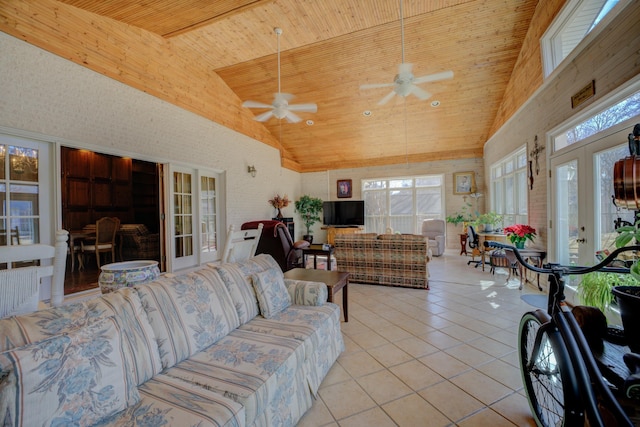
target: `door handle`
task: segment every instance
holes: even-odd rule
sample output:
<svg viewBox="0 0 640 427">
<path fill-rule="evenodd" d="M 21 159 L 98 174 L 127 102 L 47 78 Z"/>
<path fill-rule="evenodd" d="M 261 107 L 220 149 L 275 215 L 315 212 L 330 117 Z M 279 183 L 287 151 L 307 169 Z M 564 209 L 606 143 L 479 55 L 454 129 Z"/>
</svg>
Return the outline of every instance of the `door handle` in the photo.
<svg viewBox="0 0 640 427">
<path fill-rule="evenodd" d="M 579 243 L 586 243 L 586 238 L 581 238 L 583 239 L 577 239 L 576 242 Z"/>
</svg>

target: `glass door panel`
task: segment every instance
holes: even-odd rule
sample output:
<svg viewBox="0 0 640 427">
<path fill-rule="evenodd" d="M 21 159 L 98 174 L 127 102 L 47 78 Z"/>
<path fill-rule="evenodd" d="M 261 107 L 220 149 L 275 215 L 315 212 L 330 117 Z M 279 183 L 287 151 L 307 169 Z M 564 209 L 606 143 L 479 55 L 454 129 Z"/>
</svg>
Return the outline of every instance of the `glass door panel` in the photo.
<svg viewBox="0 0 640 427">
<path fill-rule="evenodd" d="M 578 181 L 578 160 L 573 160 L 566 163 L 556 166 L 554 170 L 555 184 L 556 208 L 555 217 L 553 222 L 555 230 L 556 252 L 556 259 L 560 264 L 567 265 L 574 265 L 578 263 L 579 259 L 579 242 L 580 238 L 579 227 L 579 204 Z"/>
<path fill-rule="evenodd" d="M 194 256 L 193 213 L 192 174 L 180 171 L 173 171 L 173 225 L 174 233 L 173 257 L 172 261 L 174 270 L 195 265 L 196 259 Z"/>
</svg>

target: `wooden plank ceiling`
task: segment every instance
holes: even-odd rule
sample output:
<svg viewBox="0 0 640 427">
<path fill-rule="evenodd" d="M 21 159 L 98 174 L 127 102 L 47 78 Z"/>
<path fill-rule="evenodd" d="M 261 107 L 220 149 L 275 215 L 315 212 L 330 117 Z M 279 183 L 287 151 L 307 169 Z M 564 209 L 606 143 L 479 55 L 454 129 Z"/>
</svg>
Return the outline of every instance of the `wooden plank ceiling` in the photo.
<svg viewBox="0 0 640 427">
<path fill-rule="evenodd" d="M 433 95 L 427 100 L 397 96 L 381 107 L 376 103 L 391 90 L 387 88 L 360 90 L 360 84 L 392 82 L 402 57 L 398 0 L 85 0 L 12 0 L 0 6 L 0 30 L 20 38 L 281 149 L 284 166 L 299 171 L 310 171 L 482 156 L 482 146 L 489 137 L 537 5 L 538 0 L 404 0 L 405 60 L 413 64 L 416 77 L 452 69 L 455 78 L 419 85 Z M 270 104 L 277 89 L 277 64 L 275 27 L 282 27 L 281 46 L 282 91 L 297 95 L 292 103 L 317 103 L 318 113 L 299 113 L 302 123 L 290 123 L 273 118 L 263 124 L 250 119 L 264 110 L 242 108 L 242 100 L 253 100 Z"/>
</svg>

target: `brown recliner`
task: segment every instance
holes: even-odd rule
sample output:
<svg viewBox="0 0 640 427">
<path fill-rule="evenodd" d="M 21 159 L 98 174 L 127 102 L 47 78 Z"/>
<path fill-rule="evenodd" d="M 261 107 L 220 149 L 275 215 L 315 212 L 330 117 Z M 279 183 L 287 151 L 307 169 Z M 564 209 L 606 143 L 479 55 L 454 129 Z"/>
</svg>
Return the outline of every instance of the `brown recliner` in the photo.
<svg viewBox="0 0 640 427">
<path fill-rule="evenodd" d="M 283 222 L 272 220 L 260 220 L 258 221 L 252 221 L 242 224 L 241 229 L 256 229 L 261 222 L 263 225 L 263 229 L 257 249 L 256 254 L 266 253 L 272 256 L 279 264 L 283 272 L 298 267 L 303 267 L 302 249 L 310 246 L 309 242 L 303 240 L 294 242 L 289 233 L 287 226 Z"/>
</svg>

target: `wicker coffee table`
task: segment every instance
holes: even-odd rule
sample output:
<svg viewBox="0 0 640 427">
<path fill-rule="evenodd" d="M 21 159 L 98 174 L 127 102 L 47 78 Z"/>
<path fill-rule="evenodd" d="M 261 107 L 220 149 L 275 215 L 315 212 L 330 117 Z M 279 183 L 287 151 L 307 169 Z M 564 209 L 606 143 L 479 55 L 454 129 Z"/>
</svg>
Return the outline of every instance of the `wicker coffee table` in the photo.
<svg viewBox="0 0 640 427">
<path fill-rule="evenodd" d="M 321 282 L 326 284 L 328 291 L 328 302 L 334 302 L 334 295 L 342 289 L 343 307 L 344 320 L 348 323 L 348 287 L 349 273 L 345 272 L 329 271 L 312 269 L 294 268 L 284 273 L 284 277 L 288 279 Z"/>
</svg>

